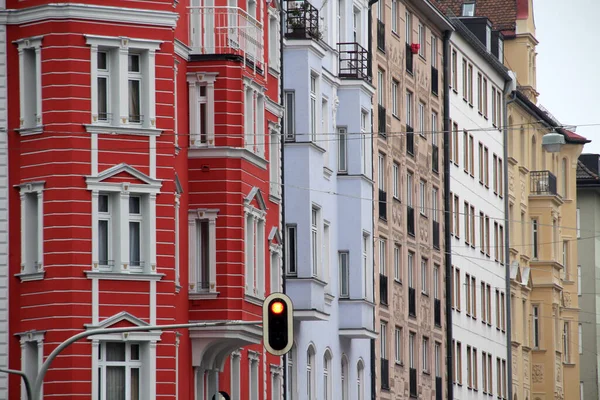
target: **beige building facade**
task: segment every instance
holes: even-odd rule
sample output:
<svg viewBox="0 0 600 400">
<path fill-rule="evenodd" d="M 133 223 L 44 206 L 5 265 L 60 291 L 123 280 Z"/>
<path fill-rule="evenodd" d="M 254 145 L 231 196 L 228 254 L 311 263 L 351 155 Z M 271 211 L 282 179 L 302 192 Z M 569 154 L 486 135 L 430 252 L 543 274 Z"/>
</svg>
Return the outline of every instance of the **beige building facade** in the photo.
<svg viewBox="0 0 600 400">
<path fill-rule="evenodd" d="M 444 235 L 443 201 L 444 197 L 443 132 L 444 125 L 443 44 L 444 31 L 453 29 L 448 21 L 428 2 L 422 0 L 408 1 L 381 0 L 373 6 L 372 57 L 373 84 L 377 89 L 373 106 L 374 125 L 373 151 L 375 191 L 374 234 L 376 313 L 376 329 L 379 333 L 375 353 L 376 397 L 383 400 L 403 398 L 446 399 L 446 339 Z"/>
</svg>

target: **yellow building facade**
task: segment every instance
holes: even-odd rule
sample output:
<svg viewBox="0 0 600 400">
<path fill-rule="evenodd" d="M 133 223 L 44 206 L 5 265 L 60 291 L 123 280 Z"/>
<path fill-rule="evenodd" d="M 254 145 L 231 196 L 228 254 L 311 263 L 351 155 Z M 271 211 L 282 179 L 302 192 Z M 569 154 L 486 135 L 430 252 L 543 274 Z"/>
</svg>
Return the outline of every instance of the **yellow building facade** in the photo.
<svg viewBox="0 0 600 400">
<path fill-rule="evenodd" d="M 577 161 L 586 139 L 560 127 L 559 123 L 545 110 L 537 106 L 535 50 L 537 44 L 532 9 L 525 18 L 517 20 L 515 32 L 505 43 L 505 63 L 517 73 L 518 89 L 509 96 L 507 114 L 510 241 L 513 400 L 579 400 L 579 369 L 576 210 L 576 171 Z M 559 152 L 548 152 L 542 145 L 543 136 L 549 133 L 559 133 L 566 139 Z"/>
</svg>

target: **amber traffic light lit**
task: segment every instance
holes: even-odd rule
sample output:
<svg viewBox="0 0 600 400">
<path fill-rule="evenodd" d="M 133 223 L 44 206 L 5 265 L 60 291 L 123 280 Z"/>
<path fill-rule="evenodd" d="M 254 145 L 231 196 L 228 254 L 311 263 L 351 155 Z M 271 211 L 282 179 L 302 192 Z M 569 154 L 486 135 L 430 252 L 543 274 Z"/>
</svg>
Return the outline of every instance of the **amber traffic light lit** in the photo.
<svg viewBox="0 0 600 400">
<path fill-rule="evenodd" d="M 284 310 L 284 305 L 282 302 L 278 301 L 271 303 L 271 311 L 275 314 L 281 314 Z"/>
</svg>

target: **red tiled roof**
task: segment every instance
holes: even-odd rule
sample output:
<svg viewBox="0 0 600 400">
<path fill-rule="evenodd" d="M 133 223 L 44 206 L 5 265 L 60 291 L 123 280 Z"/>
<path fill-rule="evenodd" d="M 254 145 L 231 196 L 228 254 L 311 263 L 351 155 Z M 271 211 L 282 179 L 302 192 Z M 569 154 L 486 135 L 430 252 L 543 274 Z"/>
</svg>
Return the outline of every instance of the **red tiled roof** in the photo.
<svg viewBox="0 0 600 400">
<path fill-rule="evenodd" d="M 475 16 L 480 17 L 487 17 L 492 23 L 494 30 L 500 30 L 506 35 L 514 34 L 516 27 L 516 19 L 526 17 L 527 12 L 523 10 L 522 0 L 477 0 L 475 8 Z M 448 9 L 457 16 L 462 16 L 462 4 L 466 1 L 462 0 L 439 0 L 438 2 L 443 9 Z"/>
<path fill-rule="evenodd" d="M 567 138 L 567 141 L 578 143 L 588 143 L 592 141 L 574 132 L 564 129 L 563 128 L 564 133 Z"/>
</svg>

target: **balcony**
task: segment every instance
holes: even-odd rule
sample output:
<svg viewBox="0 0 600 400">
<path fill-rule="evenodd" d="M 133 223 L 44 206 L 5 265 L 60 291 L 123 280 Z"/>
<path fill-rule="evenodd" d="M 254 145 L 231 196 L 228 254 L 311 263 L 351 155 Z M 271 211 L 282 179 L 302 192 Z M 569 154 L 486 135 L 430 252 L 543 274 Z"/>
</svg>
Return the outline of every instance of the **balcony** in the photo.
<svg viewBox="0 0 600 400">
<path fill-rule="evenodd" d="M 439 94 L 438 93 L 439 85 L 439 77 L 437 68 L 436 68 L 432 66 L 431 69 L 431 92 L 435 95 Z"/>
<path fill-rule="evenodd" d="M 385 23 L 382 21 L 378 19 L 377 22 L 377 46 L 380 51 L 385 52 Z"/>
<path fill-rule="evenodd" d="M 378 132 L 381 136 L 386 137 L 386 108 L 380 104 L 378 104 Z"/>
<path fill-rule="evenodd" d="M 440 249 L 440 223 L 437 221 L 432 221 L 432 232 L 433 244 L 434 248 L 439 249 Z"/>
<path fill-rule="evenodd" d="M 436 298 L 435 300 L 434 298 L 434 322 L 435 326 L 440 327 L 441 327 L 441 300 Z"/>
<path fill-rule="evenodd" d="M 289 0 L 285 2 L 286 13 L 285 30 L 285 37 L 289 39 L 299 39 L 320 40 L 322 37 L 319 27 L 319 11 L 308 1 Z"/>
<path fill-rule="evenodd" d="M 416 292 L 415 288 L 411 287 L 409 287 L 409 316 L 414 317 L 416 317 Z"/>
<path fill-rule="evenodd" d="M 315 321 L 328 320 L 329 316 L 325 311 L 325 289 L 326 283 L 314 277 L 307 278 L 301 277 L 286 277 L 286 293 L 291 299 L 294 305 L 294 319 L 301 321 Z"/>
<path fill-rule="evenodd" d="M 414 130 L 412 126 L 406 125 L 406 148 L 407 154 L 412 155 L 410 156 L 414 155 Z"/>
<path fill-rule="evenodd" d="M 387 220 L 387 192 L 380 189 L 379 190 L 379 203 L 378 201 L 379 217 L 380 219 Z"/>
<path fill-rule="evenodd" d="M 417 372 L 416 368 L 410 368 L 409 375 L 409 391 L 410 397 L 417 397 Z"/>
<path fill-rule="evenodd" d="M 410 43 L 406 43 L 405 48 L 405 53 L 406 71 L 410 73 L 411 75 L 413 72 L 413 55 Z"/>
<path fill-rule="evenodd" d="M 432 148 L 432 171 L 436 173 L 440 172 L 439 171 L 439 148 L 437 145 L 433 145 Z"/>
<path fill-rule="evenodd" d="M 542 171 L 530 171 L 530 191 L 531 195 L 554 196 L 558 196 L 557 189 L 557 181 L 556 176 L 547 170 Z"/>
<path fill-rule="evenodd" d="M 385 274 L 380 274 L 379 277 L 380 300 L 380 304 L 387 305 L 388 305 L 388 278 Z"/>
<path fill-rule="evenodd" d="M 442 382 L 442 378 L 438 376 L 436 376 L 435 381 L 435 389 L 436 395 L 435 399 L 438 400 L 443 400 L 443 393 Z"/>
<path fill-rule="evenodd" d="M 414 237 L 415 235 L 415 215 L 414 208 L 410 206 L 407 206 L 407 230 L 408 234 Z"/>
<path fill-rule="evenodd" d="M 239 7 L 219 6 L 199 6 L 197 7 L 189 7 L 189 17 L 192 54 L 206 55 L 223 54 L 236 55 L 242 58 L 244 62 L 249 61 L 253 63 L 255 68 L 260 67 L 264 64 L 263 47 L 263 25 L 251 15 Z"/>
<path fill-rule="evenodd" d="M 345 317 L 339 319 L 339 336 L 352 339 L 373 339 L 377 337 L 377 334 L 374 330 L 374 323 L 373 319 L 374 313 L 374 304 L 364 299 L 357 299 L 339 298 L 339 313 Z"/>
<path fill-rule="evenodd" d="M 381 358 L 380 363 L 381 361 L 381 388 L 389 390 L 390 389 L 389 380 L 389 360 L 385 359 L 386 358 Z"/>
<path fill-rule="evenodd" d="M 355 42 L 350 42 L 346 43 L 338 43 L 339 61 L 339 77 L 342 79 L 369 80 L 368 73 L 368 51 L 359 44 Z"/>
</svg>

